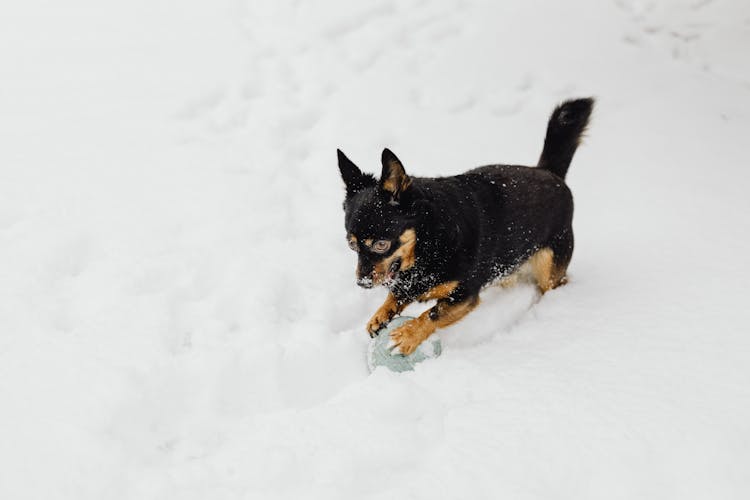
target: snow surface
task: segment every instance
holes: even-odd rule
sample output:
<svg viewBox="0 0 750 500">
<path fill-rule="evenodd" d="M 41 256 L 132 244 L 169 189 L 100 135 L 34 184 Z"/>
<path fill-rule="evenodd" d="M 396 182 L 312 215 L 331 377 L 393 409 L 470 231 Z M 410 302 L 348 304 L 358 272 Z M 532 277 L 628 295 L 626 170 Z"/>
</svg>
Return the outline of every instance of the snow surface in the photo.
<svg viewBox="0 0 750 500">
<path fill-rule="evenodd" d="M 750 6 L 746 0 L 398 1 L 351 2 L 144 0 L 120 2 L 27 0 L 0 5 L 0 499 L 155 499 L 746 498 L 750 497 L 750 317 L 747 306 L 750 244 L 748 139 L 750 128 Z M 539 299 L 532 287 L 487 290 L 480 308 L 459 325 L 442 332 L 444 355 L 403 374 L 367 371 L 365 323 L 385 293 L 354 286 L 354 257 L 345 244 L 335 148 L 340 147 L 361 167 L 377 171 L 381 148 L 391 147 L 414 175 L 446 175 L 491 162 L 534 163 L 541 149 L 545 123 L 552 106 L 564 98 L 589 95 L 599 98 L 589 136 L 574 160 L 568 180 L 576 198 L 576 246 L 570 284 Z"/>
</svg>

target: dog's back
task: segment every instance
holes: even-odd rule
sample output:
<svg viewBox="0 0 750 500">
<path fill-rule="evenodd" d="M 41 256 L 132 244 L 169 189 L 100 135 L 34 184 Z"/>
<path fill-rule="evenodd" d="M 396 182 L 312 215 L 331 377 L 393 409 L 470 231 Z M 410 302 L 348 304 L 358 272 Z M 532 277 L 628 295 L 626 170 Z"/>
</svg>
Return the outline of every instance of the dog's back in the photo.
<svg viewBox="0 0 750 500">
<path fill-rule="evenodd" d="M 514 165 L 492 165 L 476 168 L 460 175 L 443 178 L 413 178 L 413 185 L 429 203 L 434 214 L 432 218 L 434 226 L 441 234 L 439 240 L 457 250 L 448 263 L 449 275 L 460 275 L 467 278 L 477 286 L 482 286 L 498 277 L 512 273 L 515 269 L 540 251 L 545 250 L 545 264 L 554 281 L 562 279 L 573 252 L 573 234 L 572 230 L 573 198 L 564 178 L 589 119 L 593 105 L 593 99 L 580 99 L 566 102 L 556 108 L 550 118 L 542 154 L 536 168 Z"/>
</svg>

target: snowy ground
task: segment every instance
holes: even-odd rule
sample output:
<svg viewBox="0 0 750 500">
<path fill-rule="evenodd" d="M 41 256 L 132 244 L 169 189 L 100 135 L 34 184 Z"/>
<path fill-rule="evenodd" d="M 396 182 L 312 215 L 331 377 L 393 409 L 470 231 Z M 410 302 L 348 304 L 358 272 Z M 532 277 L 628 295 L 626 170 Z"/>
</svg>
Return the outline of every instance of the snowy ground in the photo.
<svg viewBox="0 0 750 500">
<path fill-rule="evenodd" d="M 750 334 L 748 309 L 750 205 L 747 143 L 750 130 L 750 9 L 746 0 L 485 1 L 263 2 L 247 0 L 101 2 L 7 1 L 0 14 L 0 499 L 165 499 L 734 498 L 750 497 Z M 568 180 L 576 197 L 576 246 L 570 284 L 539 299 L 532 287 L 487 291 L 480 308 L 459 325 L 443 332 L 444 355 L 408 374 L 366 373 L 364 324 L 385 294 L 354 286 L 354 257 L 345 245 L 335 147 L 366 168 L 376 171 L 381 148 L 391 147 L 414 175 L 449 174 L 490 162 L 534 163 L 540 151 L 547 114 L 565 97 L 590 95 L 599 99 L 588 139 L 574 160 Z"/>
</svg>

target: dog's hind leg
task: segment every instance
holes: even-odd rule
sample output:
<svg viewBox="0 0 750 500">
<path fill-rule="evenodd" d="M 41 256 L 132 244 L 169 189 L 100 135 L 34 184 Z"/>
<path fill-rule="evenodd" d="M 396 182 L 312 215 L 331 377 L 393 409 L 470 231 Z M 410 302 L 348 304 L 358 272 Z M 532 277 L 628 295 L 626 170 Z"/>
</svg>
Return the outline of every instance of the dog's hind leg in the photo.
<svg viewBox="0 0 750 500">
<path fill-rule="evenodd" d="M 554 252 L 549 248 L 543 248 L 532 255 L 529 259 L 531 266 L 532 274 L 540 291 L 544 293 L 551 289 L 555 288 L 564 282 L 564 269 L 561 274 L 559 269 L 555 265 L 554 260 Z"/>
<path fill-rule="evenodd" d="M 572 233 L 570 237 L 559 238 L 554 242 L 554 246 L 542 248 L 529 258 L 529 262 L 531 266 L 532 274 L 537 284 L 540 291 L 544 293 L 566 283 L 567 279 L 566 272 L 573 251 Z"/>
<path fill-rule="evenodd" d="M 550 246 L 553 252 L 553 267 L 554 271 L 553 275 L 557 281 L 557 286 L 567 283 L 567 269 L 572 257 L 574 246 L 574 238 L 572 228 L 568 228 L 552 240 Z"/>
<path fill-rule="evenodd" d="M 521 269 L 517 270 L 510 274 L 499 279 L 495 284 L 503 288 L 511 288 L 516 286 L 521 280 L 525 278 L 525 270 L 521 265 Z"/>
</svg>

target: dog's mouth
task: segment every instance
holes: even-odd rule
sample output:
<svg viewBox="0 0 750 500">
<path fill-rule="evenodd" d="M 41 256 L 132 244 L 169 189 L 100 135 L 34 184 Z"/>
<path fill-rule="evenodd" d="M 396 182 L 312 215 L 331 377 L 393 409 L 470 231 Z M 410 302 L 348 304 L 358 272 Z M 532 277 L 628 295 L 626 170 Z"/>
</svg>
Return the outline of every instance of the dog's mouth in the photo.
<svg viewBox="0 0 750 500">
<path fill-rule="evenodd" d="M 400 269 L 402 261 L 403 260 L 399 257 L 399 258 L 395 259 L 391 264 L 388 271 L 386 280 L 390 280 L 394 279 L 397 275 Z"/>
<path fill-rule="evenodd" d="M 358 278 L 357 283 L 360 286 L 364 288 L 371 288 L 377 285 L 389 286 L 395 283 L 398 277 L 402 262 L 402 258 L 398 257 L 392 262 L 385 273 L 383 274 L 379 272 L 374 272 L 372 276 L 367 276 Z"/>
<path fill-rule="evenodd" d="M 381 283 L 383 285 L 388 286 L 393 284 L 396 280 L 398 276 L 401 267 L 402 259 L 399 257 L 393 261 L 389 267 L 385 276 Z"/>
</svg>

